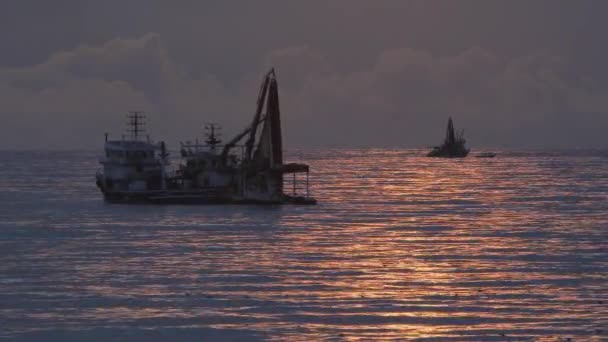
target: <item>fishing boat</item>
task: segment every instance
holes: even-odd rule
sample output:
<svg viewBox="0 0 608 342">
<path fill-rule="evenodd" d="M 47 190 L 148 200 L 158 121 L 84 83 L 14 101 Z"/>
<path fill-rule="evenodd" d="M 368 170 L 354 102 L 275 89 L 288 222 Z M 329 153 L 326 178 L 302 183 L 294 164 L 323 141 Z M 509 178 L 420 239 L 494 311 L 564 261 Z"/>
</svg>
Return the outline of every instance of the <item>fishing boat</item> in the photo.
<svg viewBox="0 0 608 342">
<path fill-rule="evenodd" d="M 475 158 L 492 158 L 496 157 L 497 154 L 493 152 L 482 152 L 484 153 L 480 153 L 476 155 L 475 154 Z"/>
<path fill-rule="evenodd" d="M 181 161 L 176 170 L 168 173 L 169 162 L 167 150 L 164 143 L 152 143 L 149 138 L 141 140 L 142 113 L 136 112 L 129 114 L 130 138 L 117 141 L 106 140 L 105 147 L 106 155 L 101 161 L 104 170 L 97 173 L 97 184 L 107 201 L 123 203 L 138 202 L 168 204 L 316 204 L 316 199 L 310 196 L 309 185 L 309 165 L 297 163 L 284 163 L 278 85 L 274 68 L 265 75 L 259 92 L 255 114 L 250 125 L 224 145 L 216 134 L 218 126 L 214 124 L 207 124 L 208 135 L 204 143 L 181 143 L 180 150 Z M 291 175 L 291 184 L 286 185 L 286 175 Z M 304 181 L 298 175 L 305 176 Z M 291 191 L 285 191 L 288 185 Z"/>
<path fill-rule="evenodd" d="M 469 154 L 470 150 L 465 147 L 466 141 L 464 138 L 464 130 L 457 133 L 455 131 L 453 121 L 451 116 L 448 121 L 448 124 L 446 132 L 446 136 L 442 145 L 434 147 L 427 155 L 429 157 L 454 158 L 464 158 Z"/>
</svg>

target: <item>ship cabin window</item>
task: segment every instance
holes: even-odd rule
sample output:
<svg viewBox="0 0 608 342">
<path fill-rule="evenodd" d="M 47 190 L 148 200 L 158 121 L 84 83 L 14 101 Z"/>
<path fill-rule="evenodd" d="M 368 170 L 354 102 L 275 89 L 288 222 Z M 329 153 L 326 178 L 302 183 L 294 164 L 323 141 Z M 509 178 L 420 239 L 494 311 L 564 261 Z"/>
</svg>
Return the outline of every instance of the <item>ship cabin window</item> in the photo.
<svg viewBox="0 0 608 342">
<path fill-rule="evenodd" d="M 140 159 L 144 159 L 148 157 L 152 157 L 153 156 L 153 152 L 149 151 L 145 151 L 140 150 L 136 151 L 126 151 L 126 156 L 127 158 Z"/>
<path fill-rule="evenodd" d="M 120 158 L 124 156 L 124 155 L 123 151 L 108 151 L 108 156 L 111 157 L 116 158 Z"/>
</svg>

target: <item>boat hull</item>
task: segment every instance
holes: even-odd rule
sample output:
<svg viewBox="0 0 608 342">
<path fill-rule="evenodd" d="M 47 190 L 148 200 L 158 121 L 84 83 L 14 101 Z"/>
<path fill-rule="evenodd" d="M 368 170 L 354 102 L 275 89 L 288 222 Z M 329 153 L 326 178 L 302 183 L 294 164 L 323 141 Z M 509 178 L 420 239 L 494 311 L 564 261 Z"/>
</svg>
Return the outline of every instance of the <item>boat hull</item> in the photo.
<svg viewBox="0 0 608 342">
<path fill-rule="evenodd" d="M 427 154 L 427 157 L 444 158 L 464 158 L 468 156 L 469 152 L 470 151 L 466 150 L 464 151 L 453 152 L 443 151 L 432 151 Z"/>
<path fill-rule="evenodd" d="M 285 195 L 280 199 L 269 200 L 227 196 L 211 194 L 204 192 L 163 191 L 129 192 L 124 192 L 103 192 L 105 201 L 109 203 L 122 204 L 155 204 L 202 205 L 251 204 L 256 204 L 297 205 L 314 205 L 318 202 L 314 198 L 299 196 L 291 196 Z"/>
<path fill-rule="evenodd" d="M 482 153 L 480 154 L 475 156 L 475 158 L 492 158 L 496 157 L 496 153 Z"/>
</svg>

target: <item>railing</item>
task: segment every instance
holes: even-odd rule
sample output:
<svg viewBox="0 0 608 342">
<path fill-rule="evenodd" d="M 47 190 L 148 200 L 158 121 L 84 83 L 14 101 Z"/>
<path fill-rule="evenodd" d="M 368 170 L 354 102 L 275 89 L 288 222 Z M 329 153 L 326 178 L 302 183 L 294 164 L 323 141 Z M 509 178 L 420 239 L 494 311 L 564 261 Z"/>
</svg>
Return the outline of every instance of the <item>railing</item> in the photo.
<svg viewBox="0 0 608 342">
<path fill-rule="evenodd" d="M 310 197 L 310 189 L 309 172 L 305 172 L 304 180 L 300 179 L 297 175 L 299 173 L 292 173 L 292 177 L 286 176 L 283 179 L 283 192 L 288 195 L 295 196 L 301 196 Z"/>
</svg>

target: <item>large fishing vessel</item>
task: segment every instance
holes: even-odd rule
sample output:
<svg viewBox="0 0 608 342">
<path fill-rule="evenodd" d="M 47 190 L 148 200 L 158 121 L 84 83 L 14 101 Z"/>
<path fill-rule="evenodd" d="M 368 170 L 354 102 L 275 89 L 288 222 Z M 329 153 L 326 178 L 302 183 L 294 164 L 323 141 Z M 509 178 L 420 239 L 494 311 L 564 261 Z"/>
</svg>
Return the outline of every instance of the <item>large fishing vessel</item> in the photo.
<svg viewBox="0 0 608 342">
<path fill-rule="evenodd" d="M 457 158 L 464 158 L 469 154 L 470 150 L 465 147 L 466 142 L 463 131 L 456 133 L 454 127 L 452 118 L 450 116 L 446 132 L 446 136 L 442 145 L 434 147 L 427 155 L 429 157 Z"/>
<path fill-rule="evenodd" d="M 217 124 L 207 124 L 207 140 L 203 143 L 181 143 L 180 153 L 181 162 L 175 171 L 168 171 L 169 161 L 166 147 L 163 142 L 155 143 L 148 138 L 141 140 L 143 113 L 133 111 L 129 115 L 129 138 L 120 140 L 109 140 L 106 133 L 105 157 L 100 161 L 104 169 L 97 173 L 97 184 L 106 199 L 111 202 L 130 203 L 134 202 L 190 204 L 235 204 L 248 203 L 271 204 L 316 204 L 316 200 L 309 195 L 309 165 L 283 162 L 283 152 L 278 87 L 275 72 L 271 69 L 264 78 L 259 93 L 256 110 L 251 124 L 224 145 L 217 135 Z M 287 173 L 292 176 L 288 185 L 285 179 Z"/>
</svg>

